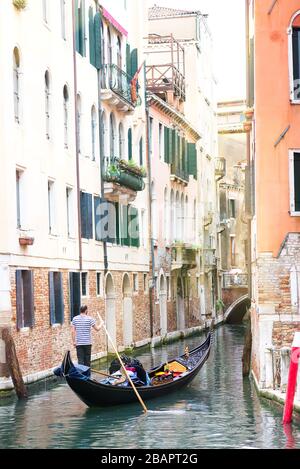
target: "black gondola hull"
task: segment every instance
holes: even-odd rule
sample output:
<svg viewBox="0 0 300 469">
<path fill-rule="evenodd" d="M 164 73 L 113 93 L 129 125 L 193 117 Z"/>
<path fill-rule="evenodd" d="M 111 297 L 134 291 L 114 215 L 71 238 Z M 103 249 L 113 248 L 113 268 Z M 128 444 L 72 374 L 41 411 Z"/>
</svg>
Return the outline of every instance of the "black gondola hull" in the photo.
<svg viewBox="0 0 300 469">
<path fill-rule="evenodd" d="M 126 387 L 103 384 L 92 379 L 84 380 L 77 379 L 69 376 L 65 372 L 65 377 L 67 382 L 70 387 L 85 404 L 90 407 L 104 407 L 130 403 L 138 401 L 136 395 L 131 387 Z M 191 382 L 198 373 L 208 358 L 211 346 L 211 335 L 209 334 L 206 340 L 201 346 L 190 352 L 191 356 L 198 353 L 200 357 L 193 369 L 183 376 L 165 384 L 154 386 L 141 386 L 137 388 L 140 395 L 144 401 L 164 396 L 170 393 L 177 391 Z"/>
</svg>

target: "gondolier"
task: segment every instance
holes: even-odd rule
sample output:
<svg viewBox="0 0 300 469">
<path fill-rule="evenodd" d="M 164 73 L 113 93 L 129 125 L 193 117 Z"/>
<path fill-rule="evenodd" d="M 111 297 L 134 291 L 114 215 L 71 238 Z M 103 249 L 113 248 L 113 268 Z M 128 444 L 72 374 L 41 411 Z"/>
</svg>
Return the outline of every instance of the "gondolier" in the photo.
<svg viewBox="0 0 300 469">
<path fill-rule="evenodd" d="M 72 321 L 72 337 L 73 343 L 76 348 L 78 361 L 79 364 L 84 365 L 90 367 L 91 361 L 91 350 L 92 346 L 91 333 L 91 329 L 93 328 L 97 331 L 101 330 L 101 326 L 96 325 L 95 319 L 87 315 L 88 309 L 86 305 L 82 305 L 80 309 L 80 314 L 74 317 Z"/>
</svg>

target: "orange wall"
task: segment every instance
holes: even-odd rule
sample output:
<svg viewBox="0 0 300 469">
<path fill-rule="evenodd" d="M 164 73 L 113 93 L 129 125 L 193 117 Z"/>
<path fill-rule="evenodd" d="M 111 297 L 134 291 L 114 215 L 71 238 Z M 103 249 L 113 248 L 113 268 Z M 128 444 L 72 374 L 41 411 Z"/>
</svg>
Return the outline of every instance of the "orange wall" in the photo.
<svg viewBox="0 0 300 469">
<path fill-rule="evenodd" d="M 287 232 L 300 232 L 300 218 L 289 216 L 290 203 L 289 194 L 289 149 L 300 148 L 300 105 L 290 105 L 290 96 L 288 60 L 288 37 L 287 30 L 292 16 L 300 7 L 299 0 L 278 1 L 270 15 L 268 15 L 271 0 L 255 0 L 255 112 L 256 168 L 256 196 L 257 240 L 258 252 L 272 251 L 276 256 Z M 280 135 L 290 123 L 291 129 L 275 149 L 274 144 Z"/>
</svg>

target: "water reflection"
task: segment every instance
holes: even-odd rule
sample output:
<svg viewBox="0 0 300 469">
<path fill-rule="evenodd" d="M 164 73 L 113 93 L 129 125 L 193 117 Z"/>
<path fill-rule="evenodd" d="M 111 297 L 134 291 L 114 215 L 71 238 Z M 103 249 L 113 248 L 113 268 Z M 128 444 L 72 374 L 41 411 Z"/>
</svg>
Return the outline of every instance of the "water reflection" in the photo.
<svg viewBox="0 0 300 469">
<path fill-rule="evenodd" d="M 147 402 L 147 407 L 152 411 L 145 415 L 138 403 L 113 408 L 95 409 L 88 409 L 64 383 L 52 389 L 47 386 L 37 394 L 30 397 L 27 402 L 10 402 L 0 406 L 0 448 L 177 448 L 300 448 L 300 430 L 299 419 L 293 424 L 293 429 L 281 426 L 282 408 L 267 401 L 259 399 L 251 382 L 247 379 L 243 379 L 241 371 L 242 365 L 243 327 L 225 326 L 216 330 L 214 346 L 210 358 L 192 384 L 174 394 Z M 187 343 L 191 349 L 205 338 L 196 337 L 189 340 L 144 353 L 138 357 L 146 367 L 150 367 L 182 353 Z"/>
</svg>

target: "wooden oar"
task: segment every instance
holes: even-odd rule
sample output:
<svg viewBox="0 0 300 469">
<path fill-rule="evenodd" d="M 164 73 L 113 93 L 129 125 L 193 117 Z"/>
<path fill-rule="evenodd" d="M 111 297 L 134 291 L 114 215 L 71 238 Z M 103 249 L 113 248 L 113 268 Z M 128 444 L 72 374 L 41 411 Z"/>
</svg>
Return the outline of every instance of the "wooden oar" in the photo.
<svg viewBox="0 0 300 469">
<path fill-rule="evenodd" d="M 103 320 L 102 319 L 99 313 L 97 311 L 97 314 L 99 318 L 101 327 L 103 327 L 110 342 L 114 350 L 121 365 L 121 366 L 125 373 L 127 378 L 133 389 L 145 413 L 149 412 L 136 388 L 129 375 L 115 346 L 113 341 L 110 336 L 109 332 L 107 330 Z"/>
</svg>

